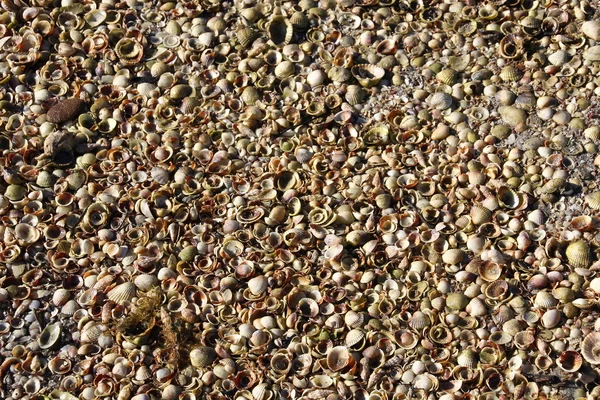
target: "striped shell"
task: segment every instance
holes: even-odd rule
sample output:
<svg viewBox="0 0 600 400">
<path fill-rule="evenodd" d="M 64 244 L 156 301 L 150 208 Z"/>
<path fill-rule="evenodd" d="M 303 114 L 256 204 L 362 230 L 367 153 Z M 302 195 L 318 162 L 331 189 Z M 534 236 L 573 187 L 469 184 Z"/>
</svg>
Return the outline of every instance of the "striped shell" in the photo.
<svg viewBox="0 0 600 400">
<path fill-rule="evenodd" d="M 600 332 L 590 332 L 583 340 L 581 344 L 581 351 L 583 356 L 585 360 L 594 365 L 600 364 Z"/>
<path fill-rule="evenodd" d="M 420 311 L 416 311 L 412 316 L 410 321 L 409 322 L 409 326 L 414 329 L 416 330 L 420 330 L 430 325 L 431 321 L 429 317 L 424 313 Z"/>
<path fill-rule="evenodd" d="M 477 352 L 476 352 L 472 349 L 467 349 L 463 351 L 458 355 L 457 360 L 458 365 L 468 368 L 475 368 L 478 362 L 478 357 Z"/>
<path fill-rule="evenodd" d="M 363 330 L 359 329 L 351 329 L 346 335 L 345 342 L 346 346 L 351 347 L 361 342 L 365 337 L 365 333 Z"/>
<path fill-rule="evenodd" d="M 268 286 L 268 282 L 267 278 L 263 275 L 262 275 L 252 278 L 248 283 L 248 287 L 253 295 L 260 295 L 265 292 Z"/>
<path fill-rule="evenodd" d="M 436 78 L 441 82 L 445 84 L 450 86 L 454 85 L 457 81 L 457 72 L 454 70 L 450 68 L 443 70 L 436 74 Z"/>
<path fill-rule="evenodd" d="M 294 33 L 294 29 L 292 24 L 289 19 L 279 16 L 272 19 L 268 26 L 268 34 L 270 39 L 275 45 L 280 46 L 284 46 L 290 43 Z"/>
<path fill-rule="evenodd" d="M 492 212 L 487 208 L 481 205 L 474 205 L 470 211 L 470 216 L 473 224 L 477 225 L 481 225 L 485 223 L 490 222 L 492 218 Z"/>
<path fill-rule="evenodd" d="M 585 201 L 586 203 L 591 209 L 596 210 L 600 210 L 600 191 L 596 192 L 594 192 L 589 194 L 585 196 Z"/>
<path fill-rule="evenodd" d="M 348 327 L 353 328 L 361 327 L 364 321 L 364 314 L 356 312 L 352 310 L 351 310 L 346 313 L 344 317 L 344 321 Z"/>
<path fill-rule="evenodd" d="M 501 79 L 505 82 L 512 82 L 517 81 L 520 77 L 520 73 L 514 66 L 510 65 L 506 66 L 501 70 L 499 75 Z"/>
<path fill-rule="evenodd" d="M 557 299 L 550 293 L 546 291 L 542 291 L 538 292 L 534 300 L 534 305 L 537 307 L 544 309 L 548 309 L 556 306 L 558 303 Z"/>
<path fill-rule="evenodd" d="M 552 65 L 557 66 L 562 66 L 568 62 L 571 58 L 570 54 L 567 52 L 563 50 L 558 50 L 548 56 L 548 60 Z"/>
<path fill-rule="evenodd" d="M 260 35 L 260 33 L 254 29 L 250 27 L 246 27 L 237 31 L 236 36 L 240 44 L 244 48 L 248 48 Z"/>
<path fill-rule="evenodd" d="M 360 103 L 364 98 L 366 94 L 364 89 L 362 87 L 355 85 L 349 85 L 346 92 L 345 99 L 347 100 L 350 105 L 355 105 Z"/>
<path fill-rule="evenodd" d="M 132 300 L 136 295 L 137 288 L 134 283 L 130 282 L 126 282 L 116 286 L 108 292 L 107 297 L 111 300 L 118 304 L 123 304 L 127 302 Z"/>
<path fill-rule="evenodd" d="M 67 290 L 63 288 L 58 288 L 54 293 L 52 299 L 53 304 L 58 307 L 58 306 L 62 306 L 66 304 L 69 300 L 71 296 L 71 293 Z"/>
<path fill-rule="evenodd" d="M 591 251 L 588 243 L 582 240 L 578 240 L 570 244 L 567 248 L 565 253 L 567 257 L 569 263 L 573 266 L 577 268 L 584 268 L 588 266 L 591 262 Z"/>
</svg>

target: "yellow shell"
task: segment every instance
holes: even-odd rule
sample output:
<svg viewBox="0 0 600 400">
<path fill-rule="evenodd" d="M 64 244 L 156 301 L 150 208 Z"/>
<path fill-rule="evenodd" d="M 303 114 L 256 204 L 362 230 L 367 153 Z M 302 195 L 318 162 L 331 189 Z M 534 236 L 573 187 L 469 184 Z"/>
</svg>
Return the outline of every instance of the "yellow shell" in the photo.
<svg viewBox="0 0 600 400">
<path fill-rule="evenodd" d="M 596 210 L 600 210 L 600 191 L 596 192 L 594 192 L 589 194 L 585 196 L 585 201 L 586 203 L 591 209 Z"/>
<path fill-rule="evenodd" d="M 457 72 L 454 70 L 450 68 L 443 70 L 436 74 L 436 78 L 441 82 L 445 84 L 450 86 L 454 85 L 457 81 Z"/>
<path fill-rule="evenodd" d="M 476 225 L 480 225 L 491 221 L 492 215 L 491 211 L 487 208 L 481 205 L 474 205 L 471 209 L 470 213 L 471 221 Z"/>
<path fill-rule="evenodd" d="M 567 248 L 565 253 L 568 261 L 571 265 L 575 267 L 584 268 L 590 265 L 591 261 L 591 252 L 588 243 L 583 240 L 579 240 L 570 244 Z"/>
</svg>

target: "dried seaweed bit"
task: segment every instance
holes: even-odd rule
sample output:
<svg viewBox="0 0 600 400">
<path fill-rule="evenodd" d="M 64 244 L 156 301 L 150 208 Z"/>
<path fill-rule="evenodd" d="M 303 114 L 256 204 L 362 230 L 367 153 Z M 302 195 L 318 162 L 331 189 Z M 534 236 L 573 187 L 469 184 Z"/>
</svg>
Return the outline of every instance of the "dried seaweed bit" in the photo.
<svg viewBox="0 0 600 400">
<path fill-rule="evenodd" d="M 72 120 L 77 117 L 80 113 L 83 107 L 84 101 L 80 99 L 76 98 L 69 98 L 71 99 L 62 100 L 52 107 L 50 109 L 47 114 L 47 120 L 52 123 L 61 123 Z"/>
</svg>

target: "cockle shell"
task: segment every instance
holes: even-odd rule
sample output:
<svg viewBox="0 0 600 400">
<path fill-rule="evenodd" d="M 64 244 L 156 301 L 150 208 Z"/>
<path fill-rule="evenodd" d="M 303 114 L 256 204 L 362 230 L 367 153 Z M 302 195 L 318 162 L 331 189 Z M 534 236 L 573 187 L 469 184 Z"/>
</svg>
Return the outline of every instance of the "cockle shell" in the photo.
<svg viewBox="0 0 600 400">
<path fill-rule="evenodd" d="M 116 286 L 108 292 L 107 297 L 111 300 L 118 304 L 123 304 L 133 299 L 136 295 L 137 288 L 135 284 L 131 282 L 126 282 Z"/>
<path fill-rule="evenodd" d="M 594 365 L 600 364 L 600 332 L 591 332 L 584 338 L 581 344 L 581 353 L 585 360 Z"/>
<path fill-rule="evenodd" d="M 585 196 L 585 201 L 586 203 L 591 209 L 596 210 L 600 210 L 600 191 L 596 192 L 594 192 L 589 194 Z"/>
<path fill-rule="evenodd" d="M 565 252 L 567 259 L 571 265 L 577 268 L 584 268 L 589 266 L 591 262 L 591 250 L 587 242 L 583 240 L 579 240 L 570 244 L 567 248 Z"/>
<path fill-rule="evenodd" d="M 328 353 L 327 358 L 327 366 L 330 370 L 335 372 L 340 370 L 346 367 L 350 361 L 351 357 L 350 353 L 346 346 L 336 346 L 331 349 Z"/>
<path fill-rule="evenodd" d="M 206 346 L 202 346 L 194 349 L 190 352 L 190 360 L 191 364 L 195 367 L 205 367 L 209 365 L 214 361 L 216 357 L 216 353 L 214 349 L 210 347 Z"/>
</svg>

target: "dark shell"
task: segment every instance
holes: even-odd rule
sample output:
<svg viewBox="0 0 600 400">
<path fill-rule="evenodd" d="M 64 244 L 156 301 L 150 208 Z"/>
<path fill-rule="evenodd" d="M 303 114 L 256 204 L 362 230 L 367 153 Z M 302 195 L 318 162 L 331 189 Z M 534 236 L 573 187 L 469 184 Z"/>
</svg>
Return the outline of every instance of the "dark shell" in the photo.
<svg viewBox="0 0 600 400">
<path fill-rule="evenodd" d="M 47 120 L 52 123 L 60 123 L 72 120 L 79 115 L 83 107 L 84 101 L 80 99 L 76 98 L 71 98 L 58 102 L 55 106 L 51 107 L 47 114 Z"/>
</svg>

